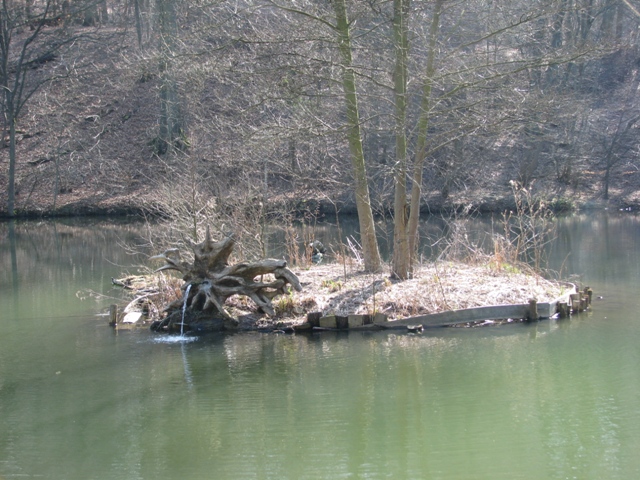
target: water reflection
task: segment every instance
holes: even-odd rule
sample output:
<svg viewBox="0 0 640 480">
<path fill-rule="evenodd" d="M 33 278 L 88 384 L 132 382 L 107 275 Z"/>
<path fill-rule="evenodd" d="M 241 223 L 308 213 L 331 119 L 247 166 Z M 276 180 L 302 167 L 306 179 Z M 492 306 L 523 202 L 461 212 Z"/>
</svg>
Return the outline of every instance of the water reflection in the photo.
<svg viewBox="0 0 640 480">
<path fill-rule="evenodd" d="M 123 265 L 144 263 L 144 257 L 132 257 L 120 246 L 124 241 L 139 242 L 140 225 L 41 223 L 0 224 L 0 324 L 0 476 L 78 479 L 275 478 L 593 478 L 634 479 L 640 471 L 640 411 L 636 402 L 640 395 L 638 311 L 640 221 L 637 216 L 612 214 L 575 215 L 558 220 L 558 238 L 550 250 L 551 267 L 577 276 L 604 297 L 589 314 L 571 319 L 479 329 L 427 329 L 423 334 L 361 333 L 203 335 L 179 342 L 147 332 L 114 332 L 94 315 L 101 305 L 77 299 L 76 291 L 87 286 L 111 294 L 110 278 L 120 274 Z M 493 228 L 489 218 L 464 226 L 479 244 Z M 433 219 L 424 229 L 425 239 L 436 239 L 444 225 Z M 326 245 L 338 240 L 328 225 L 317 233 Z"/>
<path fill-rule="evenodd" d="M 17 294 L 19 284 L 18 283 L 18 268 L 17 264 L 16 243 L 15 222 L 11 220 L 8 224 L 8 240 L 10 252 L 11 264 L 11 275 L 13 291 L 14 295 Z"/>
<path fill-rule="evenodd" d="M 530 326 L 509 326 L 510 334 L 444 330 L 432 335 L 348 334 L 327 333 L 308 337 L 283 337 L 256 335 L 228 338 L 223 342 L 228 380 L 216 385 L 216 397 L 234 401 L 235 407 L 212 407 L 207 415 L 225 414 L 216 421 L 224 431 L 218 447 L 224 452 L 234 448 L 237 454 L 217 465 L 229 479 L 239 472 L 264 471 L 286 461 L 290 449 L 305 457 L 304 468 L 292 465 L 270 473 L 292 478 L 310 478 L 304 474 L 310 468 L 318 477 L 351 474 L 376 477 L 379 473 L 392 471 L 406 478 L 447 471 L 447 478 L 465 477 L 470 471 L 482 471 L 496 478 L 512 478 L 513 471 L 539 471 L 536 459 L 551 454 L 564 460 L 570 468 L 549 464 L 549 479 L 575 470 L 584 472 L 604 462 L 612 462 L 617 450 L 610 448 L 610 456 L 579 463 L 571 450 L 584 448 L 589 451 L 604 439 L 612 446 L 620 442 L 615 418 L 603 418 L 605 403 L 590 400 L 591 383 L 575 373 L 586 366 L 570 363 L 558 371 L 565 361 L 562 350 L 550 347 L 554 334 L 568 333 L 573 320 Z M 208 397 L 213 386 L 206 376 L 194 377 L 197 392 Z M 591 360 L 595 363 L 611 360 L 605 356 Z M 562 346 L 575 333 L 559 339 Z M 548 356 L 540 357 L 540 347 Z"/>
<path fill-rule="evenodd" d="M 582 214 L 564 218 L 558 223 L 558 241 L 554 244 L 553 255 L 554 263 L 559 264 L 564 263 L 566 272 L 586 274 L 603 282 L 615 284 L 626 282 L 628 277 L 632 275 L 632 281 L 637 282 L 640 274 L 640 260 L 637 254 L 640 243 L 640 223 L 638 216 L 626 213 L 604 214 L 594 215 Z M 566 259 L 560 258 L 564 255 Z"/>
<path fill-rule="evenodd" d="M 84 309 L 77 300 L 76 294 L 81 290 L 91 290 L 108 293 L 112 290 L 108 287 L 112 277 L 118 277 L 123 272 L 144 262 L 145 255 L 135 255 L 127 251 L 123 246 L 140 244 L 141 223 L 110 222 L 82 219 L 83 220 L 5 222 L 0 224 L 0 281 L 0 305 L 7 318 L 37 318 L 43 315 L 69 315 Z"/>
</svg>

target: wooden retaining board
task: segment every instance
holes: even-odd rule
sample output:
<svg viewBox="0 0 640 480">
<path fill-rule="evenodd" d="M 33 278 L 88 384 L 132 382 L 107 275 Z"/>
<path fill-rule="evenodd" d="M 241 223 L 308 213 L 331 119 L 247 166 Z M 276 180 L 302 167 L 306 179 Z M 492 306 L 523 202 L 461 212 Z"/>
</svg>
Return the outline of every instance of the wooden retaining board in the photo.
<svg viewBox="0 0 640 480">
<path fill-rule="evenodd" d="M 517 319 L 527 318 L 529 311 L 529 304 L 517 304 L 513 305 L 502 305 L 478 307 L 431 314 L 378 323 L 374 323 L 378 326 L 386 329 L 395 328 L 403 328 L 420 325 L 424 327 L 444 326 L 486 320 L 496 320 L 512 318 Z M 537 303 L 538 317 L 544 319 L 552 317 L 556 312 L 558 302 L 568 302 L 570 294 L 576 289 L 562 296 L 551 302 Z"/>
</svg>

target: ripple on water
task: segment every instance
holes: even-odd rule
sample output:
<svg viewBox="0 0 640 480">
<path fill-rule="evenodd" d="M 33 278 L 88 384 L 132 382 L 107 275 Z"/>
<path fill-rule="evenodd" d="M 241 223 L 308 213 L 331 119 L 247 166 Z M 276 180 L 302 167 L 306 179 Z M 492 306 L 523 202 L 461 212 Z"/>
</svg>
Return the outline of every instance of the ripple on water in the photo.
<svg viewBox="0 0 640 480">
<path fill-rule="evenodd" d="M 161 336 L 153 338 L 152 341 L 154 343 L 166 343 L 170 344 L 177 343 L 190 343 L 196 341 L 199 337 L 195 336 L 169 335 L 165 336 Z"/>
</svg>

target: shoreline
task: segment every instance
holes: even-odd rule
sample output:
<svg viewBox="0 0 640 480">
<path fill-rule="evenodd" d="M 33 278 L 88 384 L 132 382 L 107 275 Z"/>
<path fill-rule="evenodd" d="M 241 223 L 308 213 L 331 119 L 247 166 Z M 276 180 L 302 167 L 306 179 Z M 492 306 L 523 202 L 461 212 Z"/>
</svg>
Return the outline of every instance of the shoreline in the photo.
<svg viewBox="0 0 640 480">
<path fill-rule="evenodd" d="M 17 209 L 13 218 L 8 215 L 3 205 L 0 209 L 0 220 L 89 217 L 147 217 L 151 211 L 158 212 L 151 202 L 136 203 L 131 201 L 95 202 L 82 200 L 58 206 L 54 209 Z M 481 198 L 471 200 L 462 198 L 445 201 L 436 197 L 428 199 L 421 206 L 421 215 L 452 214 L 464 211 L 479 214 L 501 213 L 505 211 L 513 211 L 517 208 L 512 194 L 490 198 Z M 582 211 L 594 211 L 611 209 L 620 210 L 640 210 L 640 200 L 621 198 L 612 198 L 608 200 L 592 199 L 576 197 L 570 201 L 563 199 L 548 203 L 547 208 L 555 214 Z M 293 200 L 293 211 L 301 218 L 305 212 L 313 211 L 325 216 L 335 216 L 336 212 L 342 215 L 357 215 L 357 210 L 354 202 L 350 201 L 332 203 L 326 200 L 306 199 Z M 265 212 L 266 216 L 275 215 L 285 207 L 284 203 L 275 200 Z M 374 211 L 374 217 L 380 218 L 387 214 L 393 214 L 392 208 L 388 208 L 383 211 L 379 210 Z M 287 211 L 291 212 L 291 205 L 287 205 Z"/>
<path fill-rule="evenodd" d="M 494 305 L 513 305 L 528 304 L 533 297 L 540 303 L 553 302 L 569 292 L 564 282 L 548 280 L 535 273 L 495 263 L 489 256 L 470 263 L 445 261 L 419 265 L 413 279 L 403 281 L 391 280 L 388 271 L 373 274 L 364 272 L 352 261 L 348 265 L 336 263 L 292 269 L 299 279 L 304 290 L 274 299 L 276 314 L 271 317 L 259 312 L 242 297 L 232 296 L 225 305 L 225 309 L 238 323 L 232 327 L 220 317 L 194 318 L 187 313 L 185 322 L 194 332 L 221 331 L 288 331 L 311 328 L 304 326 L 310 313 L 326 316 L 361 316 L 381 314 L 390 322 L 407 320 L 416 324 L 411 318 Z M 139 324 L 147 328 L 161 319 L 163 306 L 180 299 L 182 280 L 173 276 L 154 274 L 140 280 L 140 290 L 144 290 L 144 302 L 138 305 L 139 311 L 155 312 Z M 148 295 L 151 280 L 164 287 L 164 292 L 159 287 L 155 299 Z M 136 287 L 130 291 L 133 299 L 124 311 L 136 311 Z M 485 323 L 489 326 L 520 321 L 514 318 L 510 321 Z M 134 324 L 124 328 L 138 327 Z M 345 267 L 349 270 L 344 274 Z"/>
</svg>

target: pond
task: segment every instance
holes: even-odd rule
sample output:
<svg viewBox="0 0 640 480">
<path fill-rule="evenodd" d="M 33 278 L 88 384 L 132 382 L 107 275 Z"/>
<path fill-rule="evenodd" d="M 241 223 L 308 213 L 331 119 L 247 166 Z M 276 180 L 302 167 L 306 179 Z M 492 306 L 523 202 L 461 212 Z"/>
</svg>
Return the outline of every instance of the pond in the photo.
<svg viewBox="0 0 640 480">
<path fill-rule="evenodd" d="M 121 292 L 111 286 L 111 280 L 145 259 L 123 247 L 137 241 L 142 225 L 107 221 L 28 222 L 0 225 L 0 478 L 62 479 L 323 479 L 327 478 L 460 479 L 628 479 L 640 476 L 640 330 L 638 324 L 640 273 L 640 217 L 625 212 L 572 215 L 558 221 L 558 236 L 550 251 L 551 266 L 593 288 L 598 297 L 591 312 L 564 320 L 471 329 L 436 329 L 417 335 L 385 333 L 321 333 L 309 335 L 245 334 L 201 336 L 188 344 L 148 332 L 113 332 L 102 314 Z M 470 228 L 486 230 L 489 220 L 474 221 Z M 89 296 L 87 289 L 106 296 Z"/>
</svg>

